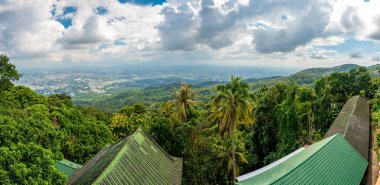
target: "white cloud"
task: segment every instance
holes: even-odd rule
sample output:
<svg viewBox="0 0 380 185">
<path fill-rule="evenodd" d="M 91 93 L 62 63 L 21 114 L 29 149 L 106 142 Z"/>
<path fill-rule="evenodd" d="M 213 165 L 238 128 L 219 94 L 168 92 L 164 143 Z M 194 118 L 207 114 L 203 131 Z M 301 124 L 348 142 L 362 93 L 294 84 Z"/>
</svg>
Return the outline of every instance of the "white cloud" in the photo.
<svg viewBox="0 0 380 185">
<path fill-rule="evenodd" d="M 70 0 L 63 1 L 53 0 L 6 0 L 0 2 L 0 53 L 8 54 L 22 65 L 28 62 L 38 65 L 39 60 L 44 65 L 50 62 L 71 61 L 68 63 L 93 62 L 134 62 L 145 61 L 224 64 L 230 62 L 235 65 L 271 65 L 275 64 L 305 66 L 318 64 L 326 66 L 348 58 L 346 54 L 320 49 L 321 47 L 341 44 L 350 39 L 380 41 L 380 14 L 378 10 L 380 6 L 380 1 L 350 1 L 306 0 L 301 3 L 296 0 L 285 1 L 279 0 L 193 0 L 189 1 L 181 0 L 170 0 L 162 5 L 152 6 L 141 6 L 128 3 L 122 4 L 115 0 L 90 0 L 86 1 Z M 71 20 L 71 25 L 66 28 L 56 19 L 62 19 Z M 362 56 L 361 60 L 375 61 L 364 53 L 357 55 L 352 52 L 353 56 Z M 75 7 L 76 11 L 64 15 L 64 7 Z M 104 8 L 107 12 L 99 16 L 96 10 L 100 7 Z"/>
<path fill-rule="evenodd" d="M 337 45 L 345 42 L 345 38 L 341 36 L 330 36 L 328 37 L 320 37 L 315 39 L 311 42 L 310 43 L 311 46 L 328 46 Z"/>
<path fill-rule="evenodd" d="M 336 56 L 337 52 L 333 50 L 326 50 L 322 49 L 318 49 L 313 51 L 312 52 L 310 56 L 310 58 L 315 59 L 328 59 L 329 57 L 333 58 L 332 57 Z"/>
<path fill-rule="evenodd" d="M 10 55 L 15 58 L 32 57 L 43 55 L 48 55 L 49 52 L 59 49 L 56 46 L 57 39 L 60 38 L 64 29 L 61 24 L 51 19 L 50 8 L 53 2 L 49 1 L 27 1 L 14 0 L 2 2 L 0 6 L 0 51 Z"/>
<path fill-rule="evenodd" d="M 65 57 L 69 57 L 75 60 L 101 60 L 100 58 L 104 53 L 117 54 L 127 56 L 137 55 L 141 50 L 154 49 L 159 39 L 155 26 L 160 22 L 162 18 L 159 14 L 161 7 L 141 6 L 129 4 L 122 4 L 117 1 L 110 0 L 106 1 L 95 0 L 89 1 L 29 1 L 13 0 L 0 4 L 0 52 L 8 54 L 13 58 L 28 59 L 61 60 Z M 66 29 L 61 23 L 56 20 L 58 16 L 64 16 L 72 19 L 72 25 Z M 63 15 L 63 9 L 68 6 L 77 8 L 76 14 Z M 109 12 L 104 15 L 96 15 L 96 8 L 100 6 L 106 8 Z M 108 48 L 98 53 L 90 52 L 103 44 L 107 44 Z M 114 41 L 122 41 L 126 46 L 113 46 Z M 55 18 L 50 12 L 55 8 Z"/>
<path fill-rule="evenodd" d="M 355 1 L 349 1 L 339 0 L 337 1 L 330 1 L 333 7 L 333 11 L 331 15 L 331 19 L 329 27 L 331 32 L 339 33 L 347 37 L 352 36 L 357 39 L 361 40 L 370 39 L 370 35 L 377 29 L 377 24 L 374 19 L 380 15 L 378 9 L 380 6 L 380 1 L 371 1 L 367 2 L 359 0 Z"/>
<path fill-rule="evenodd" d="M 373 39 L 378 40 L 380 41 L 380 15 L 376 17 L 373 20 L 373 22 L 376 26 L 376 30 L 373 31 L 369 36 L 369 37 Z"/>
<path fill-rule="evenodd" d="M 376 61 L 376 62 L 380 61 L 380 56 L 373 56 L 372 59 L 372 61 Z"/>
<path fill-rule="evenodd" d="M 350 58 L 363 58 L 362 54 L 357 52 L 352 53 L 350 54 Z"/>
<path fill-rule="evenodd" d="M 95 44 L 105 42 L 110 42 L 114 39 L 114 34 L 112 30 L 107 27 L 107 19 L 101 17 L 99 18 L 95 15 L 93 15 L 82 21 L 80 20 L 75 20 L 73 26 L 69 27 L 65 32 L 64 36 L 61 38 L 60 42 L 65 46 L 69 48 L 72 46 L 80 45 Z"/>
</svg>

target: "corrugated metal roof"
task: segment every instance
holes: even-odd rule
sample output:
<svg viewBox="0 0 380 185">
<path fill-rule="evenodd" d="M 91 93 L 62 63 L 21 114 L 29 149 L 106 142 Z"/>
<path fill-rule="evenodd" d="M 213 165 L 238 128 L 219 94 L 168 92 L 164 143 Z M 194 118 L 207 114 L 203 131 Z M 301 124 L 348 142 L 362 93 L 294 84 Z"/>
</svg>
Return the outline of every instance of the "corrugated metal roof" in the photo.
<svg viewBox="0 0 380 185">
<path fill-rule="evenodd" d="M 286 161 L 287 160 L 300 152 L 306 148 L 302 147 L 300 148 L 278 160 L 270 164 L 252 172 L 242 175 L 238 177 L 237 178 L 238 181 L 242 181 L 246 179 L 248 179 L 252 177 L 260 174 Z"/>
<path fill-rule="evenodd" d="M 159 185 L 164 184 L 181 184 L 182 172 L 182 159 L 171 157 L 160 147 L 154 141 L 150 136 L 145 134 L 140 128 L 131 135 L 113 146 L 104 148 L 80 170 L 77 172 L 69 179 L 68 184 L 132 184 L 136 185 L 141 184 L 155 184 Z"/>
<path fill-rule="evenodd" d="M 325 135 L 325 138 L 329 137 L 337 133 L 342 134 L 347 141 L 368 161 L 369 143 L 369 131 L 370 127 L 369 116 L 369 107 L 368 102 L 365 98 L 358 96 L 354 96 L 347 101 L 337 117 Z"/>
<path fill-rule="evenodd" d="M 65 159 L 64 159 L 60 161 L 58 161 L 55 163 L 55 167 L 61 172 L 62 172 L 67 176 L 69 177 L 73 175 L 75 171 L 76 170 L 82 167 L 82 166 L 73 162 L 69 161 Z"/>
<path fill-rule="evenodd" d="M 368 163 L 342 136 L 340 133 L 313 144 L 284 162 L 262 173 L 237 183 L 241 185 L 264 184 L 334 184 L 332 185 L 360 184 Z"/>
</svg>

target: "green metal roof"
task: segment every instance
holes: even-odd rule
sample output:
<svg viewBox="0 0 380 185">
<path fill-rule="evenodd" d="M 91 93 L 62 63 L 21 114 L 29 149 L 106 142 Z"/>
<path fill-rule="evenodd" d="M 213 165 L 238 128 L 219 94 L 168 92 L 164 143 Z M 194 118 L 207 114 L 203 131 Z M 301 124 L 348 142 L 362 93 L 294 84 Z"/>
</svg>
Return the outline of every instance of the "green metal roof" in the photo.
<svg viewBox="0 0 380 185">
<path fill-rule="evenodd" d="M 369 143 L 369 133 L 370 129 L 369 114 L 369 107 L 367 99 L 359 96 L 354 96 L 347 101 L 337 117 L 334 122 L 329 129 L 325 136 L 325 138 L 329 137 L 338 133 L 342 134 L 347 141 L 368 161 Z"/>
<path fill-rule="evenodd" d="M 68 184 L 118 184 L 132 184 L 136 185 L 141 184 L 147 185 L 176 184 L 181 184 L 182 172 L 182 159 L 169 156 L 152 138 L 140 129 L 138 129 L 133 134 L 112 146 L 105 147 L 95 155 L 93 159 L 92 159 L 71 177 L 69 179 Z"/>
<path fill-rule="evenodd" d="M 69 161 L 65 159 L 64 159 L 60 161 L 58 161 L 55 163 L 55 167 L 61 172 L 62 172 L 67 176 L 69 177 L 73 175 L 76 169 L 78 169 L 82 167 L 82 166 L 73 162 Z"/>
<path fill-rule="evenodd" d="M 343 138 L 341 134 L 337 134 L 313 144 L 285 161 L 272 168 L 257 175 L 236 183 L 242 185 L 265 184 L 324 184 L 322 185 L 330 184 L 337 185 L 356 184 L 360 184 L 362 178 L 366 169 L 368 162 Z"/>
</svg>

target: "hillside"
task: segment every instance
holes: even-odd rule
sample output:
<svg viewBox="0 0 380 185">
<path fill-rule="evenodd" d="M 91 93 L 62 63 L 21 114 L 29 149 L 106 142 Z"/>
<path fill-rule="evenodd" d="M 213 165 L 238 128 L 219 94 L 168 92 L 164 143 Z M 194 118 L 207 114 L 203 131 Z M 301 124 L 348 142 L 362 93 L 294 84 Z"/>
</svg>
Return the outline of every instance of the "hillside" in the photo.
<svg viewBox="0 0 380 185">
<path fill-rule="evenodd" d="M 241 174 L 260 168 L 287 155 L 305 145 L 319 141 L 326 132 L 348 98 L 359 94 L 372 99 L 375 108 L 379 105 L 379 78 L 373 78 L 368 69 L 361 67 L 357 70 L 325 76 L 314 85 L 319 88 L 313 88 L 313 78 L 337 71 L 344 71 L 356 66 L 341 66 L 330 69 L 311 69 L 286 77 L 274 77 L 244 80 L 238 77 L 231 77 L 229 82 L 197 81 L 195 88 L 185 83 L 175 83 L 163 85 L 159 87 L 148 87 L 120 89 L 119 93 L 113 93 L 102 95 L 93 94 L 82 98 L 82 103 L 96 107 L 76 106 L 72 103 L 71 97 L 64 94 L 42 95 L 27 87 L 14 85 L 11 79 L 17 79 L 21 76 L 5 56 L 0 56 L 5 68 L 0 68 L 0 132 L 0 175 L 0 184 L 66 184 L 67 178 L 72 182 L 70 175 L 60 168 L 54 168 L 56 161 L 70 161 L 79 165 L 83 165 L 82 170 L 90 170 L 88 174 L 92 174 L 93 170 L 101 169 L 105 160 L 111 160 L 112 156 L 99 160 L 108 150 L 102 150 L 109 144 L 118 143 L 139 128 L 145 131 L 160 146 L 170 155 L 183 158 L 182 184 L 232 184 L 230 180 L 230 143 L 236 140 L 236 150 L 239 154 L 238 163 Z M 227 134 L 230 130 L 222 125 L 227 122 L 232 123 L 234 118 L 239 118 L 236 123 L 245 122 L 248 126 L 234 131 L 236 137 L 221 137 L 221 134 Z M 255 85 L 283 82 L 272 86 L 263 87 L 258 90 L 252 89 L 247 81 Z M 125 145 L 114 144 L 109 151 L 115 153 L 115 149 Z M 374 120 L 378 120 L 380 113 L 374 109 Z M 375 65 L 370 68 L 372 74 L 378 73 Z M 140 136 L 134 146 L 139 147 L 142 141 Z M 307 85 L 286 84 L 293 81 Z M 81 170 L 74 173 L 74 176 L 83 172 Z M 96 109 L 98 107 L 112 114 Z M 101 175 L 99 170 L 94 176 Z M 11 77 L 1 74 L 12 74 Z M 173 179 L 169 174 L 168 179 Z M 192 181 L 196 178 L 201 180 Z M 214 87 L 221 84 L 219 88 Z"/>
<path fill-rule="evenodd" d="M 362 66 L 354 64 L 345 64 L 343 65 L 327 68 L 311 68 L 300 71 L 292 75 L 284 77 L 278 78 L 276 77 L 259 80 L 254 81 L 254 80 L 249 81 L 253 87 L 255 89 L 263 85 L 272 85 L 280 82 L 285 84 L 294 83 L 298 85 L 310 85 L 314 83 L 315 81 L 324 76 L 331 74 L 335 72 L 347 72 L 351 70 Z M 378 68 L 379 69 L 380 68 L 380 64 L 376 64 L 378 65 L 369 66 L 368 69 L 372 76 L 379 76 Z M 266 79 L 271 79 L 269 80 Z"/>
<path fill-rule="evenodd" d="M 100 96 L 96 95 L 85 95 L 74 97 L 74 102 L 79 105 L 92 105 L 108 112 L 114 112 L 124 105 L 131 105 L 138 102 L 145 102 L 147 106 L 153 102 L 163 102 L 171 99 L 175 88 L 179 87 L 179 83 L 174 83 L 166 85 L 142 88 L 127 89 L 115 95 L 104 95 Z M 283 83 L 287 84 L 294 83 L 298 85 L 304 85 L 308 86 L 312 84 L 321 77 L 336 72 L 347 72 L 352 69 L 360 67 L 359 65 L 351 64 L 346 64 L 329 68 L 311 68 L 300 71 L 292 75 L 283 77 L 279 76 L 275 76 L 257 79 L 253 78 L 245 79 L 244 81 L 248 82 L 254 90 L 264 85 L 273 85 L 279 83 Z M 202 101 L 207 101 L 212 93 L 215 86 L 227 82 L 219 82 L 211 81 L 209 82 L 204 82 L 197 84 L 193 84 L 193 88 L 198 91 L 196 98 Z M 368 69 L 373 76 L 377 76 L 380 65 L 369 66 Z"/>
<path fill-rule="evenodd" d="M 329 68 L 311 68 L 303 70 L 292 75 L 286 77 L 278 78 L 274 79 L 269 82 L 270 84 L 275 83 L 281 82 L 286 83 L 295 83 L 299 85 L 309 85 L 313 83 L 318 79 L 323 76 L 328 75 L 335 72 L 347 72 L 352 69 L 360 67 L 359 65 L 351 64 L 345 64 L 343 65 L 337 66 Z M 258 84 L 252 84 L 255 86 L 261 85 L 260 81 L 258 81 Z"/>
<path fill-rule="evenodd" d="M 351 64 L 346 64 L 342 65 L 329 68 L 312 68 L 300 71 L 288 77 L 283 78 L 283 80 L 288 80 L 297 84 L 302 85 L 307 85 L 312 83 L 316 80 L 323 76 L 328 75 L 335 72 L 347 72 L 352 69 L 360 67 L 359 65 Z"/>
</svg>

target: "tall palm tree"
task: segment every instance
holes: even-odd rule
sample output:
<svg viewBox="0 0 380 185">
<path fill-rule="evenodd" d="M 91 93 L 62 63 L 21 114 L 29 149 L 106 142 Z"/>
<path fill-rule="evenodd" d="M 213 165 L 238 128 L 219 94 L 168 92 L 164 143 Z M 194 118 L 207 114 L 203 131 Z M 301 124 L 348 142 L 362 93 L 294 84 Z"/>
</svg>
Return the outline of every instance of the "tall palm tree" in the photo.
<svg viewBox="0 0 380 185">
<path fill-rule="evenodd" d="M 212 113 L 210 117 L 213 122 L 218 121 L 219 123 L 219 133 L 223 136 L 227 132 L 231 136 L 232 148 L 232 160 L 233 180 L 235 183 L 236 177 L 235 150 L 235 143 L 234 132 L 237 127 L 239 123 L 243 122 L 248 125 L 253 122 L 253 115 L 252 113 L 253 107 L 251 103 L 252 97 L 249 87 L 248 83 L 242 82 L 240 78 L 231 76 L 231 81 L 225 85 L 219 85 L 217 88 L 217 95 L 213 99 L 211 103 L 211 109 Z"/>
<path fill-rule="evenodd" d="M 222 171 L 225 174 L 227 171 L 227 174 L 231 174 L 233 171 L 233 162 L 232 155 L 234 152 L 237 157 L 237 160 L 236 158 L 238 164 L 248 164 L 248 162 L 244 155 L 242 151 L 244 151 L 244 145 L 245 144 L 241 143 L 237 145 L 235 151 L 233 151 L 231 146 L 229 146 L 228 142 L 230 142 L 230 138 L 229 137 L 225 139 L 222 139 L 220 144 L 217 149 L 218 154 L 217 156 L 219 160 L 217 164 L 216 172 Z M 236 175 L 239 175 L 239 168 L 236 164 L 235 169 Z M 227 169 L 224 168 L 227 166 Z"/>
<path fill-rule="evenodd" d="M 187 84 L 181 84 L 179 91 L 175 92 L 174 96 L 174 100 L 170 102 L 169 103 L 170 106 L 175 108 L 177 111 L 178 118 L 183 122 L 186 122 L 188 118 L 191 113 L 191 110 L 193 106 L 197 105 L 198 102 L 195 100 L 194 99 L 195 92 L 191 90 L 191 86 Z"/>
</svg>

